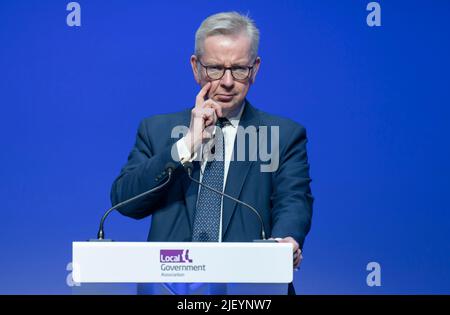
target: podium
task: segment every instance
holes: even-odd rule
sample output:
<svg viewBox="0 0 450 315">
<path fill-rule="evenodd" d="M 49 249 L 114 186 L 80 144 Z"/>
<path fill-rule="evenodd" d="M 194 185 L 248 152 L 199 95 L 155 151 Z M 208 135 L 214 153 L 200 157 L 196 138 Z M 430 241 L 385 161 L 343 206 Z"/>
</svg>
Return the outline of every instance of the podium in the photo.
<svg viewBox="0 0 450 315">
<path fill-rule="evenodd" d="M 246 243 L 242 242 L 231 243 L 195 242 L 73 242 L 72 276 L 74 281 L 80 284 L 78 288 L 79 293 L 83 294 L 82 288 L 96 287 L 105 288 L 109 285 L 120 284 L 139 284 L 146 289 L 139 291 L 150 294 L 173 294 L 180 293 L 170 288 L 184 286 L 190 287 L 190 292 L 182 291 L 181 294 L 287 294 L 287 286 L 293 279 L 293 247 L 291 243 L 261 242 Z M 195 285 L 201 282 L 205 285 Z"/>
</svg>

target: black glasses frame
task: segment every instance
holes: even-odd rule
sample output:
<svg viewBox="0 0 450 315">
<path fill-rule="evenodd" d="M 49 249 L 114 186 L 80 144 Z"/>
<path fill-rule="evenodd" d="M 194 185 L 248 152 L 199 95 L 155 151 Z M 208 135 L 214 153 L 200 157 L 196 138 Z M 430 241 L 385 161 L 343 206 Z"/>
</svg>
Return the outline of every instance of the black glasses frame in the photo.
<svg viewBox="0 0 450 315">
<path fill-rule="evenodd" d="M 249 72 L 248 73 L 247 77 L 242 79 L 238 78 L 235 77 L 233 73 L 233 68 L 237 67 L 235 66 L 227 67 L 223 67 L 223 71 L 221 77 L 219 78 L 211 78 L 208 73 L 208 68 L 220 66 L 221 65 L 205 65 L 201 62 L 199 58 L 198 57 L 197 61 L 201 66 L 205 68 L 207 77 L 211 80 L 221 80 L 225 74 L 225 73 L 229 69 L 234 80 L 239 81 L 244 81 L 249 79 L 251 75 L 253 69 L 255 65 L 254 64 L 256 60 L 254 61 L 252 66 L 238 66 L 241 68 L 247 68 Z"/>
</svg>

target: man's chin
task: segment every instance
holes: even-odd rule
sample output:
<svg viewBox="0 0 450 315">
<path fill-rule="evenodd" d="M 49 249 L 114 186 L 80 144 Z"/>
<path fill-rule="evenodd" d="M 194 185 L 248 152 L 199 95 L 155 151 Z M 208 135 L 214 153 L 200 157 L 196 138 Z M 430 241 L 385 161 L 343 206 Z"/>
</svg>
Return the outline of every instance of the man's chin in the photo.
<svg viewBox="0 0 450 315">
<path fill-rule="evenodd" d="M 215 101 L 221 106 L 224 116 L 234 115 L 235 113 L 239 111 L 241 102 L 240 104 L 235 101 L 231 102 L 227 102 Z"/>
<path fill-rule="evenodd" d="M 222 109 L 230 109 L 234 108 L 236 103 L 234 102 L 236 101 L 222 101 L 216 100 L 216 103 L 220 105 Z"/>
<path fill-rule="evenodd" d="M 232 106 L 236 103 L 233 101 L 220 101 L 218 100 L 215 102 L 222 106 L 221 107 L 225 108 L 229 108 L 234 107 Z"/>
</svg>

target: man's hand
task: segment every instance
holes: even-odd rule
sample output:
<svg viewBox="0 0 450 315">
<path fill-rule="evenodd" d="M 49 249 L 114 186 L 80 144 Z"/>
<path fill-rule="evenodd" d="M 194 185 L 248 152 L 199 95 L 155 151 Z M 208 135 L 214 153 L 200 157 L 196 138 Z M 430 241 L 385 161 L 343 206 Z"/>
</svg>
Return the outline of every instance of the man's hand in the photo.
<svg viewBox="0 0 450 315">
<path fill-rule="evenodd" d="M 189 130 L 185 137 L 185 143 L 192 153 L 196 152 L 199 149 L 200 145 L 208 140 L 212 137 L 212 130 L 208 126 L 214 126 L 218 117 L 222 117 L 222 110 L 219 104 L 211 99 L 206 99 L 211 85 L 209 82 L 203 86 L 196 98 L 196 103 L 191 112 L 191 118 Z"/>
<path fill-rule="evenodd" d="M 293 245 L 293 249 L 294 257 L 293 266 L 294 268 L 298 268 L 302 259 L 303 259 L 302 252 L 300 248 L 299 249 L 299 244 L 291 237 L 287 237 L 283 238 L 275 238 L 275 240 L 281 243 L 292 243 Z"/>
</svg>

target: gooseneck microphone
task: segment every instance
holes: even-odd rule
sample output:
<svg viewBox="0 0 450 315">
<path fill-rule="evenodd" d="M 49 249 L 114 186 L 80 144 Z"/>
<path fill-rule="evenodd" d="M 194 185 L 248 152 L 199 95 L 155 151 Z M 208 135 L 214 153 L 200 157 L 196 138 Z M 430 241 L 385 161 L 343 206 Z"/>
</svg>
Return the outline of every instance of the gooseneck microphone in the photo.
<svg viewBox="0 0 450 315">
<path fill-rule="evenodd" d="M 97 234 L 97 238 L 90 241 L 106 241 L 104 238 L 105 235 L 104 230 L 104 223 L 109 214 L 113 211 L 138 199 L 150 194 L 159 190 L 165 186 L 170 182 L 173 173 L 176 167 L 177 166 L 173 163 L 170 162 L 166 164 L 165 170 L 160 176 L 168 175 L 166 180 L 161 184 L 153 188 L 133 197 L 119 203 L 112 207 L 104 213 L 103 217 L 102 217 L 99 225 L 99 229 Z"/>
<path fill-rule="evenodd" d="M 206 188 L 214 192 L 230 199 L 248 208 L 254 212 L 257 216 L 261 225 L 261 237 L 263 241 L 267 241 L 266 238 L 265 234 L 264 225 L 262 218 L 258 211 L 253 207 L 248 204 L 233 197 L 225 193 L 207 185 L 192 177 L 193 164 L 187 161 L 182 163 L 183 166 L 188 175 L 189 179 L 201 186 Z"/>
</svg>

